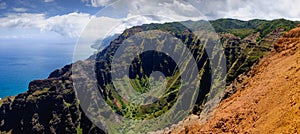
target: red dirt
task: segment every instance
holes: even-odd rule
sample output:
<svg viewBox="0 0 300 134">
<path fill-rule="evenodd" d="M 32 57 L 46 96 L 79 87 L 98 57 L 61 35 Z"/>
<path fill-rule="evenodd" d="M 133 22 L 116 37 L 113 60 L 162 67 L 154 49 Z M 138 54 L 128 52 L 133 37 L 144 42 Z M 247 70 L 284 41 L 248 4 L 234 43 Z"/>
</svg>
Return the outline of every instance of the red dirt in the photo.
<svg viewBox="0 0 300 134">
<path fill-rule="evenodd" d="M 267 56 L 260 60 L 258 64 L 250 73 L 250 77 L 244 81 L 245 85 L 243 87 L 239 87 L 237 93 L 224 100 L 216 110 L 212 118 L 206 123 L 201 125 L 200 121 L 196 120 L 192 122 L 186 123 L 187 125 L 176 127 L 170 132 L 170 131 L 166 133 L 245 133 L 300 133 L 300 26 L 284 34 L 282 38 L 278 40 L 274 47 L 275 49 Z"/>
</svg>

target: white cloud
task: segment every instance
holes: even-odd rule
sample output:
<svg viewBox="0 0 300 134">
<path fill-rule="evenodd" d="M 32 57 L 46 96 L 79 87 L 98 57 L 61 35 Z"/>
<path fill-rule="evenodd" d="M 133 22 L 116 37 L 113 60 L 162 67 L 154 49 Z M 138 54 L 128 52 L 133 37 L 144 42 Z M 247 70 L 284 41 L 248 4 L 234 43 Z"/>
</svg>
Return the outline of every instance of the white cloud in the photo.
<svg viewBox="0 0 300 134">
<path fill-rule="evenodd" d="M 295 20 L 300 20 L 300 8 L 298 8 L 300 1 L 284 0 L 265 1 L 257 0 L 215 0 L 211 1 L 203 0 L 135 0 L 121 0 L 116 2 L 116 0 L 80 0 L 92 6 L 97 7 L 102 6 L 106 6 L 114 2 L 111 7 L 103 8 L 101 12 L 95 16 L 85 13 L 77 13 L 77 12 L 49 17 L 44 14 L 20 13 L 26 11 L 26 9 L 17 8 L 13 8 L 17 13 L 6 14 L 5 17 L 0 18 L 0 28 L 22 28 L 37 29 L 41 31 L 51 31 L 67 37 L 81 37 L 81 43 L 86 44 L 84 50 L 89 49 L 89 46 L 95 42 L 103 39 L 107 37 L 118 33 L 122 33 L 124 30 L 133 26 L 152 23 L 160 23 L 174 21 L 197 20 L 205 19 L 232 18 L 247 20 L 252 19 L 272 19 L 283 18 Z M 6 9 L 6 3 L 0 2 L 0 9 Z M 55 0 L 44 0 L 44 2 L 50 2 Z M 7 38 L 16 36 L 7 35 Z M 87 23 L 91 24 L 85 27 Z"/>
<path fill-rule="evenodd" d="M 7 7 L 7 6 L 5 2 L 0 2 L 0 9 L 6 9 Z"/>
<path fill-rule="evenodd" d="M 119 7 L 115 9 L 126 11 L 130 14 L 138 14 L 143 13 L 165 15 L 165 16 L 186 19 L 190 17 L 195 17 L 195 15 L 199 15 L 199 13 L 195 12 L 194 8 L 197 8 L 199 12 L 206 18 L 211 19 L 225 18 L 224 17 L 240 19 L 246 20 L 253 19 L 272 19 L 283 18 L 295 20 L 300 20 L 300 11 L 299 4 L 300 6 L 300 1 L 290 0 L 274 0 L 270 1 L 254 0 L 138 0 L 134 1 L 130 0 L 121 0 L 116 3 L 112 6 Z M 91 4 L 93 7 L 106 6 L 116 1 L 117 0 L 81 0 Z M 192 4 L 188 4 L 188 2 Z"/>
<path fill-rule="evenodd" d="M 152 23 L 160 23 L 176 21 L 195 20 L 199 20 L 205 18 L 200 15 L 196 8 L 189 4 L 183 1 L 177 0 L 169 1 L 171 0 L 141 0 L 137 1 L 127 0 L 122 0 L 115 3 L 110 7 L 102 9 L 100 13 L 96 15 L 97 17 L 92 20 L 93 25 L 90 26 L 95 27 L 100 27 L 96 29 L 107 29 L 102 31 L 102 33 L 106 33 L 109 35 L 113 35 L 117 33 L 122 33 L 124 30 L 133 26 Z M 124 17 L 118 18 L 113 18 L 116 16 L 123 16 L 124 12 L 128 14 Z M 108 24 L 114 24 L 109 26 L 110 30 L 106 28 Z M 112 14 L 106 14 L 110 12 Z M 99 35 L 98 33 L 94 35 Z M 102 37 L 105 36 L 101 34 Z"/>
<path fill-rule="evenodd" d="M 134 26 L 143 25 L 141 24 L 159 23 L 163 21 L 172 21 L 167 19 L 169 18 L 159 18 L 151 16 L 134 16 L 136 17 L 131 17 L 123 19 L 119 19 L 107 17 L 93 17 L 93 18 L 85 28 L 81 35 L 81 39 L 84 43 L 82 44 L 92 44 L 97 41 L 98 42 L 103 39 L 107 37 L 112 36 L 116 34 L 122 34 L 124 30 Z"/>
<path fill-rule="evenodd" d="M 99 40 L 99 38 L 123 32 L 127 28 L 137 25 L 152 23 L 156 23 L 172 21 L 176 21 L 192 19 L 201 19 L 194 12 L 196 9 L 192 6 L 185 3 L 179 0 L 172 1 L 164 0 L 153 0 L 150 2 L 147 0 L 135 1 L 125 0 L 121 0 L 112 6 L 118 11 L 115 13 L 128 14 L 121 18 L 114 18 L 114 13 L 106 15 L 108 17 L 101 16 L 93 17 L 95 18 L 92 23 L 98 23 L 89 27 L 84 28 L 91 33 L 88 37 L 96 36 Z M 8 14 L 4 17 L 0 18 L 0 27 L 7 28 L 5 27 L 28 28 L 37 28 L 43 31 L 52 31 L 64 36 L 73 37 L 79 37 L 81 32 L 85 26 L 91 19 L 93 16 L 89 14 L 75 12 L 70 14 L 60 15 L 50 17 L 46 17 L 45 14 L 19 13 L 12 13 Z M 94 6 L 103 5 L 114 2 L 116 0 L 94 0 L 90 2 L 94 4 Z M 13 10 L 20 12 L 24 11 L 27 9 L 19 8 L 13 8 Z M 112 9 L 107 8 L 106 10 L 108 14 Z M 94 34 L 96 29 L 100 33 Z M 144 16 L 146 15 L 150 15 L 153 14 L 157 16 Z"/>
<path fill-rule="evenodd" d="M 16 12 L 25 12 L 29 9 L 23 8 L 19 8 L 13 7 L 15 8 L 11 8 Z"/>
<path fill-rule="evenodd" d="M 81 1 L 86 3 L 94 7 L 98 7 L 107 6 L 114 2 L 118 1 L 116 0 L 81 0 Z"/>
<path fill-rule="evenodd" d="M 146 0 L 133 1 L 129 0 L 122 0 L 113 4 L 112 7 L 116 10 L 121 13 L 128 13 L 127 17 L 131 17 L 137 15 L 153 15 L 158 16 L 167 17 L 176 21 L 191 20 L 195 20 L 204 19 L 204 16 L 201 15 L 196 8 L 189 3 L 186 2 L 182 0 L 150 0 L 152 1 Z"/>
<path fill-rule="evenodd" d="M 300 5 L 300 1 L 284 0 L 265 1 L 255 0 L 216 0 L 212 1 L 200 0 L 140 0 L 136 1 L 128 0 L 121 0 L 114 3 L 110 8 L 103 8 L 101 12 L 96 17 L 85 13 L 76 13 L 76 12 L 58 16 L 46 17 L 45 14 L 40 14 L 20 13 L 8 14 L 4 17 L 0 18 L 0 28 L 14 27 L 21 28 L 37 28 L 42 31 L 52 31 L 64 36 L 73 37 L 79 37 L 84 28 L 86 29 L 82 34 L 82 38 L 89 38 L 88 41 L 95 41 L 117 33 L 120 33 L 127 28 L 137 25 L 152 23 L 159 23 L 173 21 L 195 20 L 206 19 L 206 16 L 208 19 L 227 18 L 233 18 L 246 20 L 259 18 L 262 19 L 268 19 L 285 18 L 295 20 L 300 20 L 300 8 L 296 7 Z M 93 6 L 104 6 L 114 2 L 117 0 L 81 0 L 84 2 L 89 3 Z M 25 9 L 15 8 L 14 10 L 21 12 L 27 10 Z M 86 25 L 92 18 L 94 18 L 90 25 L 85 28 Z M 2 4 L 6 9 L 6 3 Z M 53 0 L 44 0 L 48 2 Z M 88 42 L 92 44 L 94 42 Z"/>
<path fill-rule="evenodd" d="M 91 17 L 89 14 L 79 13 L 74 12 L 69 14 L 64 15 L 60 15 L 47 18 L 44 14 L 40 14 L 20 13 L 8 14 L 6 17 L 0 18 L 0 27 L 3 28 L 8 28 L 6 27 L 15 28 L 38 28 L 42 31 L 52 31 L 64 36 L 73 37 L 77 37 L 79 36 L 81 31 L 88 22 L 90 21 Z"/>
<path fill-rule="evenodd" d="M 283 1 L 279 0 L 272 1 L 246 0 L 241 1 L 239 0 L 218 0 L 212 1 L 198 0 L 192 4 L 192 0 L 187 0 L 190 4 L 182 0 L 141 0 L 137 1 L 127 0 L 122 0 L 113 4 L 111 8 L 104 8 L 105 12 L 97 16 L 95 22 L 105 23 L 103 28 L 101 25 L 101 32 L 98 36 L 105 37 L 101 34 L 107 33 L 109 30 L 112 34 L 121 32 L 126 28 L 136 25 L 139 25 L 147 23 L 155 23 L 173 21 L 196 20 L 205 19 L 206 16 L 210 19 L 223 18 L 236 18 L 246 20 L 257 18 L 269 19 L 282 18 L 286 18 L 295 20 L 300 18 L 300 10 L 296 5 L 300 5 L 300 1 L 295 1 L 287 0 Z M 75 12 L 69 14 L 47 17 L 43 14 L 18 13 L 8 14 L 4 17 L 0 18 L 0 27 L 31 27 L 38 28 L 42 31 L 53 31 L 64 36 L 75 37 L 79 37 L 81 31 L 93 16 L 89 14 Z M 93 6 L 99 6 L 114 2 L 116 0 L 92 0 Z M 13 8 L 13 10 L 20 12 L 27 11 L 23 8 Z M 119 28 L 112 29 L 117 23 Z M 123 16 L 123 18 L 113 18 L 116 16 Z M 86 2 L 89 0 L 82 0 Z M 150 15 L 156 15 L 154 16 L 148 16 Z M 91 30 L 96 30 L 92 28 Z"/>
<path fill-rule="evenodd" d="M 50 2 L 54 2 L 54 0 L 44 0 L 44 2 L 47 2 L 45 3 Z"/>
<path fill-rule="evenodd" d="M 300 5 L 300 1 L 288 0 L 274 0 L 270 1 L 266 0 L 267 1 L 257 0 L 216 0 L 212 1 L 198 0 L 188 0 L 188 1 L 193 3 L 194 6 L 206 16 L 210 19 L 227 18 L 231 18 L 247 20 L 254 19 L 273 19 L 284 18 L 294 20 L 300 20 L 300 9 L 298 5 Z"/>
<path fill-rule="evenodd" d="M 65 14 L 67 15 L 56 16 L 45 19 L 45 21 L 38 26 L 42 29 L 40 30 L 52 31 L 56 32 L 62 35 L 66 35 L 70 37 L 78 37 L 80 34 L 82 30 L 89 21 L 90 21 L 91 17 L 89 14 L 79 13 L 78 13 L 74 12 L 76 13 Z"/>
<path fill-rule="evenodd" d="M 102 6 L 106 6 L 118 0 L 91 0 L 91 2 L 92 6 L 97 7 Z"/>
<path fill-rule="evenodd" d="M 20 13 L 17 13 L 13 14 L 7 14 L 7 16 L 2 18 L 0 18 L 0 27 L 4 28 L 7 27 L 16 27 L 20 28 L 24 27 L 25 28 L 32 27 L 36 26 L 36 27 L 45 20 L 45 15 L 43 14 L 38 14 Z"/>
</svg>

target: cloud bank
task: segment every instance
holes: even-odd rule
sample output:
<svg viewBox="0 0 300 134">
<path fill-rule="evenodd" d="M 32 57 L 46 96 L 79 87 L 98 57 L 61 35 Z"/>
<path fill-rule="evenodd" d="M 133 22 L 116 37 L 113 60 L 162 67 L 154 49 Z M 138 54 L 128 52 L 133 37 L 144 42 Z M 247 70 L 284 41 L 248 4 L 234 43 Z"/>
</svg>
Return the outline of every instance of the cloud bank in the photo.
<svg viewBox="0 0 300 134">
<path fill-rule="evenodd" d="M 0 18 L 0 28 L 37 28 L 41 30 L 42 31 L 52 31 L 57 33 L 63 36 L 73 37 L 77 37 L 79 36 L 81 31 L 87 23 L 88 23 L 92 16 L 88 14 L 74 12 L 69 14 L 50 17 L 47 18 L 44 14 L 19 13 L 9 14 L 2 18 Z"/>
<path fill-rule="evenodd" d="M 119 1 L 115 0 L 80 0 L 89 6 L 96 7 L 103 7 L 112 4 L 111 6 L 103 9 L 105 11 L 97 15 L 75 12 L 62 15 L 48 16 L 44 13 L 26 13 L 29 9 L 18 7 L 14 7 L 10 10 L 15 11 L 15 13 L 2 14 L 3 17 L 0 18 L 0 28 L 37 28 L 43 31 L 49 31 L 57 33 L 62 36 L 71 37 L 79 37 L 82 31 L 92 18 L 97 18 L 95 22 L 104 21 L 101 34 L 108 33 L 106 32 L 118 33 L 128 27 L 145 23 L 151 23 L 166 22 L 172 20 L 178 21 L 207 19 L 232 18 L 245 20 L 256 19 L 273 19 L 284 18 L 292 20 L 300 20 L 300 1 L 286 0 L 274 0 L 270 1 L 252 0 L 171 0 L 138 0 L 134 1 L 130 0 L 123 0 Z M 119 25 L 120 29 L 114 32 L 111 28 L 118 23 L 124 23 L 124 24 Z M 0 0 L 0 9 L 4 9 L 8 8 L 6 3 Z M 153 17 L 140 17 L 144 15 L 153 15 L 160 16 L 160 19 Z M 131 18 L 133 18 L 129 24 L 123 22 Z M 44 0 L 44 2 L 56 2 L 53 0 Z"/>
<path fill-rule="evenodd" d="M 157 8 L 164 8 L 175 9 L 182 8 L 187 10 L 187 12 L 183 13 L 187 18 L 190 14 L 188 10 L 186 2 L 192 3 L 192 5 L 198 9 L 205 16 L 210 19 L 214 19 L 227 17 L 228 18 L 233 18 L 246 20 L 253 19 L 272 19 L 283 18 L 295 20 L 300 20 L 300 11 L 299 4 L 300 6 L 300 1 L 290 0 L 264 0 L 266 1 L 258 0 L 174 0 L 176 1 L 170 0 L 146 0 L 130 1 L 124 0 L 127 2 L 123 2 L 124 7 L 129 7 L 129 12 L 146 12 L 148 13 L 155 12 Z M 112 3 L 117 0 L 83 0 L 95 7 L 99 7 L 107 5 Z M 148 5 L 149 8 L 138 8 L 142 5 Z"/>
<path fill-rule="evenodd" d="M 198 0 L 195 1 L 189 0 L 191 2 L 195 4 L 193 5 L 197 5 L 196 7 L 207 16 L 212 19 L 228 17 L 226 18 L 233 18 L 246 20 L 255 19 L 273 19 L 284 18 L 294 20 L 300 20 L 300 8 L 298 8 L 300 1 L 288 0 L 271 0 L 273 1 L 267 0 L 263 1 L 259 0 L 216 0 L 212 1 Z"/>
</svg>

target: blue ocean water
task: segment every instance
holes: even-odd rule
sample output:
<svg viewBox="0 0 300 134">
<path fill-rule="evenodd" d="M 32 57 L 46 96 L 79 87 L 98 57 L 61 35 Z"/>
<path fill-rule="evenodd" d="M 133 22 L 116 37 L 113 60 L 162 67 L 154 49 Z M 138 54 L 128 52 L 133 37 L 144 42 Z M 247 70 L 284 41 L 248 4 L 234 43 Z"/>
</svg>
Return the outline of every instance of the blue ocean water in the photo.
<svg viewBox="0 0 300 134">
<path fill-rule="evenodd" d="M 7 96 L 17 95 L 18 94 L 27 91 L 29 82 L 33 80 L 39 79 L 43 79 L 47 78 L 50 73 L 56 69 L 63 67 L 63 66 L 72 62 L 73 52 L 75 43 L 42 43 L 34 42 L 25 44 L 21 42 L 4 42 L 6 43 L 1 42 L 0 45 L 0 98 L 3 98 Z"/>
</svg>

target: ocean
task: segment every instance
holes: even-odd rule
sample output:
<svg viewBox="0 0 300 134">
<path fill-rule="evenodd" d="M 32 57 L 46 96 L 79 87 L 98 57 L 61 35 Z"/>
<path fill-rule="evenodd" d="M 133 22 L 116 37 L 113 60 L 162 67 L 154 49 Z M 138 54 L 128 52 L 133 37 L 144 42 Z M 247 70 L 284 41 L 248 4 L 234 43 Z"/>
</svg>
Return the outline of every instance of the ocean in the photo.
<svg viewBox="0 0 300 134">
<path fill-rule="evenodd" d="M 65 65 L 72 63 L 73 55 L 73 51 L 76 43 L 40 43 L 34 42 L 25 44 L 21 42 L 1 42 L 0 45 L 0 98 L 3 98 L 7 96 L 13 96 L 24 92 L 28 90 L 28 85 L 30 81 L 39 79 L 43 79 L 47 78 L 50 73 L 56 69 L 61 68 Z"/>
</svg>

